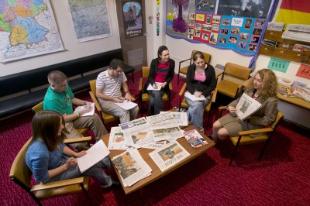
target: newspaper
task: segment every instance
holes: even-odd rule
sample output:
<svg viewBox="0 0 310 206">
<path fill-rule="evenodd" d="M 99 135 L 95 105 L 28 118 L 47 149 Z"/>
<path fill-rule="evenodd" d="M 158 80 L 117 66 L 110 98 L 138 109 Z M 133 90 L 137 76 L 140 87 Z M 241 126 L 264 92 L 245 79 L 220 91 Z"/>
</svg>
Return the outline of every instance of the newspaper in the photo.
<svg viewBox="0 0 310 206">
<path fill-rule="evenodd" d="M 134 130 L 127 132 L 125 132 L 125 135 L 129 145 L 133 147 L 138 148 L 143 147 L 143 146 L 154 142 L 154 138 L 153 131 L 148 128 L 144 128 L 146 129 L 142 129 L 134 131 Z"/>
<path fill-rule="evenodd" d="M 161 114 L 164 113 L 168 113 L 172 115 L 173 117 L 177 122 L 179 126 L 188 126 L 188 117 L 187 112 L 171 112 L 167 111 L 169 112 L 160 112 Z"/>
<path fill-rule="evenodd" d="M 237 105 L 236 106 L 236 114 L 240 120 L 242 120 L 246 118 L 255 112 L 261 107 L 261 103 L 260 103 L 246 94 L 244 92 L 242 96 L 241 96 L 239 101 Z"/>
<path fill-rule="evenodd" d="M 124 150 L 128 148 L 128 143 L 127 143 L 125 135 L 123 131 L 120 127 L 112 127 L 111 130 L 109 138 L 109 143 L 108 148 L 111 150 Z"/>
<path fill-rule="evenodd" d="M 179 126 L 179 124 L 177 120 L 175 118 L 173 114 L 169 113 L 161 113 L 159 114 L 146 117 L 146 119 L 149 124 L 152 128 L 164 128 L 175 127 Z"/>
<path fill-rule="evenodd" d="M 85 111 L 86 110 L 87 112 L 82 114 L 81 116 L 90 116 L 94 115 L 95 109 L 95 104 L 93 103 L 89 103 L 89 104 L 81 106 L 76 107 L 74 111 L 80 113 L 81 111 Z"/>
<path fill-rule="evenodd" d="M 152 159 L 162 172 L 176 165 L 190 155 L 178 142 L 172 142 L 174 143 L 167 144 L 165 147 L 158 149 L 155 150 L 149 154 Z"/>
<path fill-rule="evenodd" d="M 114 103 L 117 105 L 126 110 L 130 110 L 136 107 L 138 105 L 136 103 L 126 100 L 121 103 Z"/>
<path fill-rule="evenodd" d="M 145 128 L 150 127 L 150 126 L 147 121 L 143 116 L 142 118 L 140 118 L 124 123 L 119 124 L 119 126 L 120 126 L 122 130 L 126 131 L 129 130 L 127 131 L 135 130 L 133 131 L 138 130 L 141 128 Z"/>
<path fill-rule="evenodd" d="M 154 141 L 148 144 L 146 144 L 142 146 L 143 148 L 152 149 L 158 149 L 163 147 L 170 143 L 170 141 L 168 140 L 162 140 L 158 141 Z"/>
<path fill-rule="evenodd" d="M 122 182 L 123 186 L 126 187 L 130 186 L 150 175 L 152 170 L 149 165 L 145 162 L 139 153 L 136 149 L 132 149 L 134 150 L 128 150 L 119 155 L 114 157 L 112 160 L 112 162 L 117 170 Z"/>
<path fill-rule="evenodd" d="M 82 173 L 97 163 L 101 160 L 108 156 L 110 152 L 102 140 L 99 140 L 99 141 L 86 151 L 86 153 L 84 156 L 77 158 L 77 163 L 81 173 Z"/>
<path fill-rule="evenodd" d="M 196 97 L 196 96 L 187 91 L 186 91 L 184 95 L 186 97 L 193 101 L 205 101 L 206 99 L 202 94 L 200 97 Z"/>
<path fill-rule="evenodd" d="M 178 127 L 171 127 L 167 128 L 161 128 L 153 129 L 154 137 L 155 141 L 168 140 L 172 141 L 177 139 L 183 137 L 183 130 L 182 130 Z"/>
<path fill-rule="evenodd" d="M 185 139 L 186 139 L 191 146 L 195 148 L 200 147 L 203 145 L 208 144 L 206 140 L 201 135 L 197 130 L 193 129 L 194 130 L 189 130 L 184 132 Z"/>
</svg>

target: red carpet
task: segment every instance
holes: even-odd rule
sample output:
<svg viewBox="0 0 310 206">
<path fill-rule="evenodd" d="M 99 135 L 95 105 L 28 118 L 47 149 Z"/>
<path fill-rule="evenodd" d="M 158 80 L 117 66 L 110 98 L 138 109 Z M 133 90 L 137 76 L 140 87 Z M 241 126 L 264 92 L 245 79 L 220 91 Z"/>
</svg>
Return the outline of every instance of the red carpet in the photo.
<svg viewBox="0 0 310 206">
<path fill-rule="evenodd" d="M 281 123 L 266 151 L 262 161 L 257 161 L 256 157 L 262 145 L 256 145 L 240 148 L 240 152 L 236 159 L 236 163 L 228 167 L 231 146 L 228 141 L 209 150 L 202 156 L 174 172 L 137 192 L 127 196 L 123 192 L 121 188 L 115 188 L 104 190 L 94 183 L 91 184 L 89 193 L 92 203 L 86 197 L 83 193 L 55 198 L 43 201 L 44 205 L 66 206 L 71 205 L 220 205 L 309 205 L 310 199 L 310 140 L 303 131 L 298 132 L 295 127 L 287 123 Z M 30 124 L 32 113 L 28 112 L 1 123 L 0 130 L 1 147 L 0 152 L 0 205 L 36 205 L 29 195 L 9 179 L 9 170 L 16 154 L 31 134 L 31 128 Z M 177 98 L 173 98 L 172 105 L 176 105 Z M 88 98 L 83 93 L 82 98 Z"/>
</svg>

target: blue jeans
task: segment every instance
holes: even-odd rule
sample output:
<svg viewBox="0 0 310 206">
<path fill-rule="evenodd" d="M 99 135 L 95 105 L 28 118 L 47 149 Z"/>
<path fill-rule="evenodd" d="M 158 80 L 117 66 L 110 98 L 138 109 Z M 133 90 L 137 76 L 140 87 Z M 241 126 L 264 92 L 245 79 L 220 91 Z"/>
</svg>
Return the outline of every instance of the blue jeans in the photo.
<svg viewBox="0 0 310 206">
<path fill-rule="evenodd" d="M 61 180 L 74 178 L 82 176 L 88 176 L 92 177 L 97 181 L 99 182 L 101 186 L 106 187 L 108 187 L 112 185 L 112 179 L 110 176 L 105 173 L 104 169 L 107 168 L 111 168 L 111 162 L 109 158 L 110 157 L 105 157 L 105 158 L 84 172 L 82 174 L 80 171 L 78 165 L 77 165 L 58 175 L 52 178 L 50 178 L 49 182 Z M 63 165 L 66 162 L 67 158 L 65 157 L 63 161 Z"/>
<path fill-rule="evenodd" d="M 148 91 L 148 92 L 150 96 L 149 111 L 148 113 L 152 115 L 155 114 L 153 115 L 159 114 L 162 109 L 162 96 L 164 92 L 163 90 L 155 91 L 157 90 L 151 90 L 153 91 Z"/>
<path fill-rule="evenodd" d="M 189 107 L 187 112 L 189 121 L 195 126 L 200 129 L 204 128 L 203 127 L 203 118 L 205 106 L 210 100 L 210 97 L 207 97 L 205 101 L 193 101 L 185 97 L 185 99 Z"/>
</svg>

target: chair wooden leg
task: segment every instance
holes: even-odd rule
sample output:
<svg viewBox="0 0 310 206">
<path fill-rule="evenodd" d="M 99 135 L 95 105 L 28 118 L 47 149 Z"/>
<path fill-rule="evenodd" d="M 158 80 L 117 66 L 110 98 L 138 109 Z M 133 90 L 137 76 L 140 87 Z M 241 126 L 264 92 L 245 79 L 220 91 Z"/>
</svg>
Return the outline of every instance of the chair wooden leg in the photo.
<svg viewBox="0 0 310 206">
<path fill-rule="evenodd" d="M 38 206 L 42 206 L 42 203 L 41 202 L 33 193 L 29 192 L 29 193 L 34 201 L 35 201 Z"/>
<path fill-rule="evenodd" d="M 269 144 L 270 140 L 271 140 L 271 136 L 269 136 L 269 137 L 265 142 L 261 151 L 258 157 L 258 160 L 261 160 L 266 149 L 268 144 Z"/>
<path fill-rule="evenodd" d="M 232 162 L 236 155 L 238 151 L 241 138 L 241 136 L 239 136 L 237 144 L 235 147 L 233 152 L 231 156 L 230 162 L 229 163 L 229 167 L 232 163 Z"/>
</svg>

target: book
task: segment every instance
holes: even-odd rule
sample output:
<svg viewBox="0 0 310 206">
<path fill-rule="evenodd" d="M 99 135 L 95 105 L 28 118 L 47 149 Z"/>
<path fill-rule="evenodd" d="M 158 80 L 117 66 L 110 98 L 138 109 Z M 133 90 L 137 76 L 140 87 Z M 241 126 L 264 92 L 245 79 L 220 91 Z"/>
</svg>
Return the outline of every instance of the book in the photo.
<svg viewBox="0 0 310 206">
<path fill-rule="evenodd" d="M 193 129 L 194 130 L 189 130 L 184 132 L 184 134 L 185 138 L 190 145 L 195 148 L 200 147 L 203 145 L 207 144 L 207 142 L 200 134 L 197 130 Z"/>
<path fill-rule="evenodd" d="M 104 140 L 99 140 L 99 141 L 86 151 L 86 153 L 84 156 L 77 158 L 77 163 L 81 173 L 82 173 L 109 155 L 110 152 L 103 141 Z"/>
</svg>

